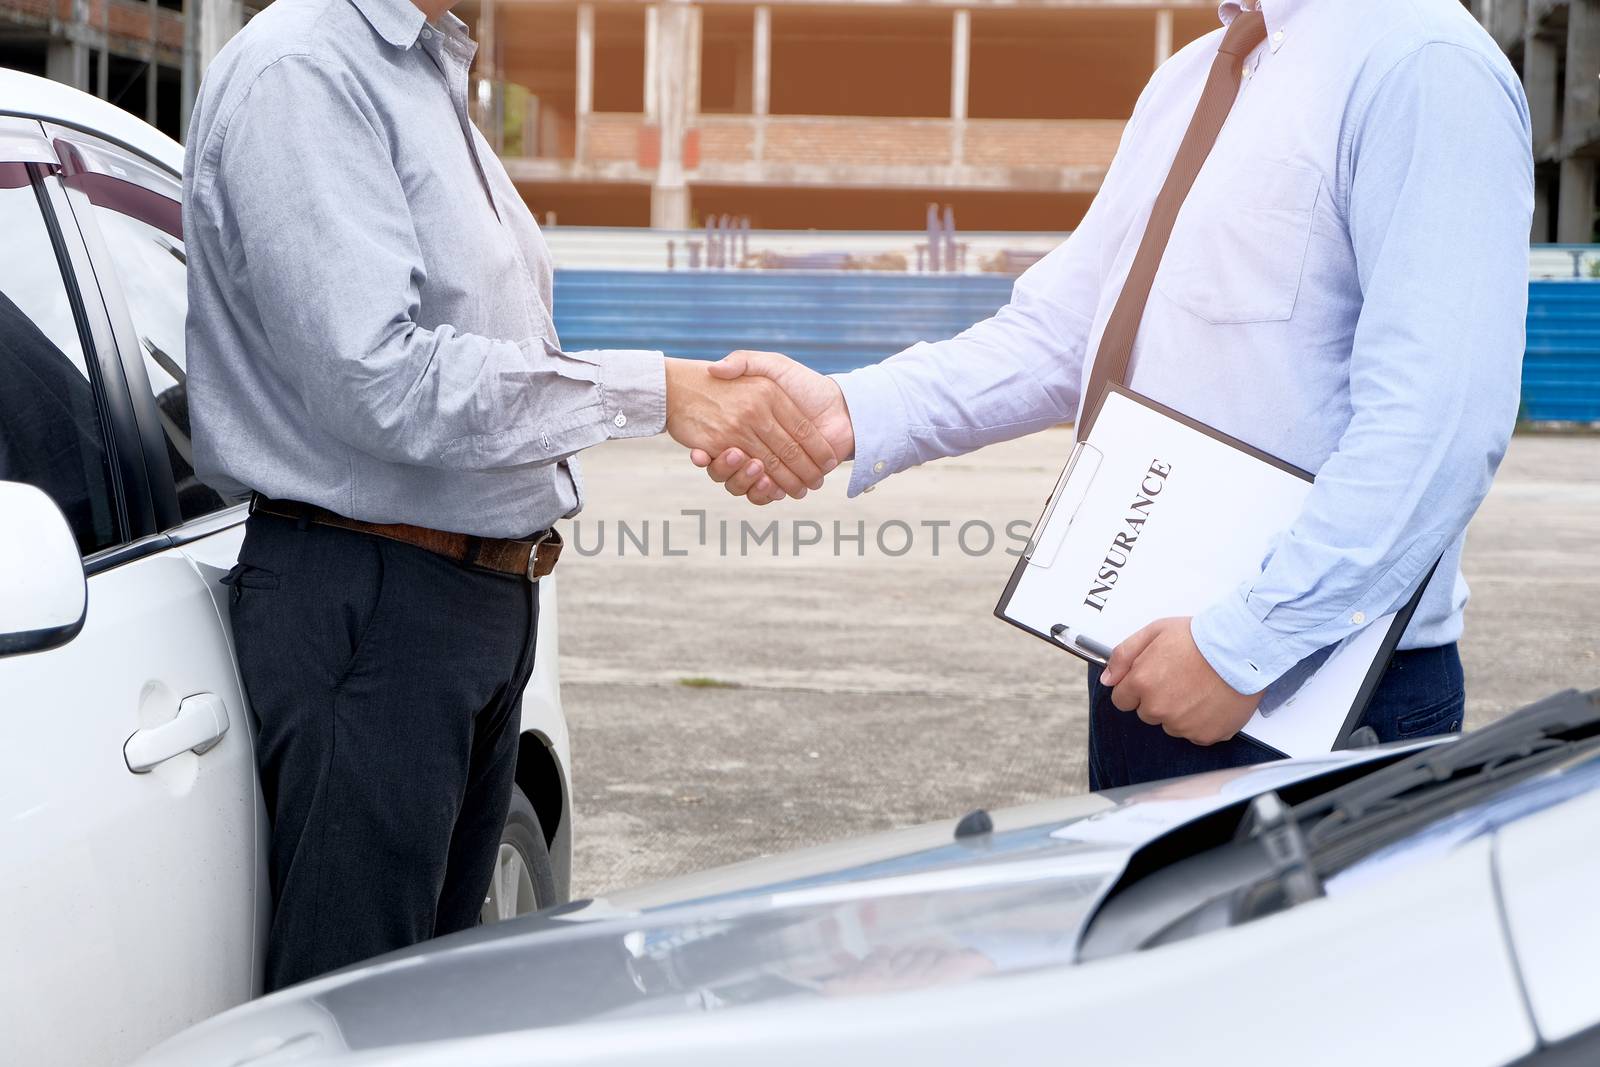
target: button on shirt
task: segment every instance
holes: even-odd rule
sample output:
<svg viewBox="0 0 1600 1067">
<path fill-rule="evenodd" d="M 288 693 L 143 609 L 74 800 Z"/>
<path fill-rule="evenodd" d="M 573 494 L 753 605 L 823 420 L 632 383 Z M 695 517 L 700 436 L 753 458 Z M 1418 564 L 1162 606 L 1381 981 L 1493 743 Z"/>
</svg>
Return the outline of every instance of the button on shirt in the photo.
<svg viewBox="0 0 1600 1067">
<path fill-rule="evenodd" d="M 1144 394 L 1317 474 L 1302 515 L 1274 543 L 1258 572 L 1193 620 L 1192 633 L 1207 660 L 1236 691 L 1257 692 L 1302 658 L 1403 604 L 1443 556 L 1400 647 L 1436 647 L 1460 636 L 1467 590 L 1459 571 L 1463 530 L 1489 486 L 1515 421 L 1524 339 L 1532 182 L 1529 119 L 1519 80 L 1491 39 L 1455 0 L 1262 0 L 1269 38 L 1249 57 L 1236 104 L 1180 212 L 1136 340 L 1129 385 Z M 857 435 L 851 495 L 908 466 L 1047 428 L 1078 415 L 1081 386 L 1153 205 L 1200 95 L 1222 30 L 1183 48 L 1157 72 L 1140 98 L 1102 188 L 1071 238 L 1021 277 L 1007 307 L 952 341 L 919 345 L 880 364 L 839 377 Z M 1223 3 L 1220 20 L 1230 22 L 1241 4 Z"/>
<path fill-rule="evenodd" d="M 447 14 L 431 26 L 410 0 L 276 0 L 227 45 L 207 72 L 187 147 L 184 207 L 190 294 L 188 343 L 195 466 L 201 477 L 218 488 L 302 500 L 366 522 L 402 522 L 483 536 L 524 536 L 578 510 L 582 498 L 575 452 L 609 438 L 654 435 L 664 426 L 664 366 L 660 352 L 561 352 L 551 318 L 552 270 L 545 243 L 510 179 L 467 115 L 468 71 L 475 49 L 461 21 Z"/>
</svg>

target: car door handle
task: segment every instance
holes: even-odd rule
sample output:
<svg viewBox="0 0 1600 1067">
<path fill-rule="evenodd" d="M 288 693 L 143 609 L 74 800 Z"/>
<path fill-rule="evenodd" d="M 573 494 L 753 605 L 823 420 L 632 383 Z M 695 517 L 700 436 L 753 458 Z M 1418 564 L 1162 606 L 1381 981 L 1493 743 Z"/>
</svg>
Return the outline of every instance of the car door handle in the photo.
<svg viewBox="0 0 1600 1067">
<path fill-rule="evenodd" d="M 176 717 L 166 723 L 136 731 L 126 742 L 124 748 L 125 760 L 129 770 L 137 774 L 146 773 L 159 764 L 186 751 L 203 753 L 218 743 L 228 730 L 229 720 L 223 700 L 214 694 L 200 693 L 181 701 Z"/>
</svg>

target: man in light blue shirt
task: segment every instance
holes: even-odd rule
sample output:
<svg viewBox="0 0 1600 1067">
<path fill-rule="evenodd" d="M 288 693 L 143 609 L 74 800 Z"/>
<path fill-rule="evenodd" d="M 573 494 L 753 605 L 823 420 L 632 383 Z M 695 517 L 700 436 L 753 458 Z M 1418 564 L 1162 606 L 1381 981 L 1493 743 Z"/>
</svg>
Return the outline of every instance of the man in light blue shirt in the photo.
<svg viewBox="0 0 1600 1067">
<path fill-rule="evenodd" d="M 1365 719 L 1385 739 L 1460 729 L 1464 697 L 1456 645 L 1468 592 L 1459 570 L 1465 526 L 1487 491 L 1516 419 L 1526 309 L 1532 168 L 1527 108 L 1517 76 L 1488 36 L 1454 0 L 1227 0 L 1218 9 L 1223 24 L 1259 5 L 1268 36 L 1245 60 L 1238 98 L 1178 217 L 1138 331 L 1129 386 L 1317 475 L 1300 518 L 1279 536 L 1257 575 L 1192 619 L 1161 620 L 1123 644 L 1101 678 L 1091 672 L 1091 782 L 1097 787 L 1267 759 L 1269 751 L 1236 736 L 1267 686 L 1301 659 L 1404 603 L 1443 556 Z M 1011 303 L 955 339 L 912 348 L 879 364 L 830 379 L 770 354 L 735 353 L 716 372 L 775 377 L 853 464 L 850 496 L 905 468 L 1074 419 L 1108 317 L 1216 54 L 1221 29 L 1185 47 L 1154 75 L 1137 104 L 1100 192 L 1072 237 L 1018 280 Z M 762 504 L 783 495 L 742 452 L 695 458 L 732 491 Z"/>
</svg>

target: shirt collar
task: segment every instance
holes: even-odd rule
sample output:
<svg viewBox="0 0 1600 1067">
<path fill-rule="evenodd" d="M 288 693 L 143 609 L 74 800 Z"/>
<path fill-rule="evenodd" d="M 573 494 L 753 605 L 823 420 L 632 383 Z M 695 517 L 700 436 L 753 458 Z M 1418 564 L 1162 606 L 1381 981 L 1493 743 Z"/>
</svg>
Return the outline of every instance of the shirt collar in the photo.
<svg viewBox="0 0 1600 1067">
<path fill-rule="evenodd" d="M 1285 24 L 1287 20 L 1302 0 L 1222 0 L 1218 8 L 1218 16 L 1224 26 L 1228 26 L 1241 11 L 1246 10 L 1258 9 L 1262 12 L 1270 40 Z"/>
<path fill-rule="evenodd" d="M 416 41 L 426 21 L 425 14 L 410 0 L 350 0 L 383 39 L 397 48 L 410 48 Z"/>
<path fill-rule="evenodd" d="M 470 30 L 466 23 L 451 12 L 445 11 L 434 25 L 450 44 L 464 53 L 469 62 L 476 51 L 477 43 L 471 36 Z"/>
</svg>

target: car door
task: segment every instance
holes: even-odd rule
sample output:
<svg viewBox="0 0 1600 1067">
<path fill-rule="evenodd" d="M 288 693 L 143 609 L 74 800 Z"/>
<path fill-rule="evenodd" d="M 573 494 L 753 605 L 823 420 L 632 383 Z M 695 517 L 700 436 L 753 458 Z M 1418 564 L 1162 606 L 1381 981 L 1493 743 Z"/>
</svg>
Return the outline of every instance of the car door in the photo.
<svg viewBox="0 0 1600 1067">
<path fill-rule="evenodd" d="M 256 988 L 262 927 L 261 806 L 257 794 L 250 726 L 222 617 L 208 578 L 186 552 L 184 522 L 169 523 L 175 492 L 158 460 L 148 407 L 130 388 L 126 301 L 89 252 L 92 208 L 99 202 L 146 203 L 138 175 L 116 175 L 60 153 L 35 120 L 0 119 L 0 479 L 36 483 L 57 500 L 79 540 L 88 577 L 88 611 L 82 632 L 62 648 L 0 659 L 0 1013 L 5 1060 L 33 1064 L 122 1063 L 180 1028 L 249 997 Z M 196 521 L 224 524 L 214 510 Z"/>
</svg>

